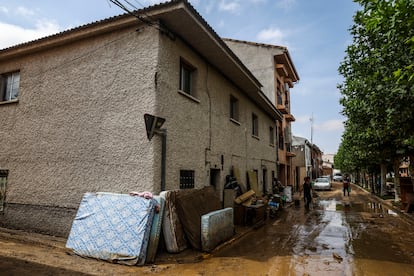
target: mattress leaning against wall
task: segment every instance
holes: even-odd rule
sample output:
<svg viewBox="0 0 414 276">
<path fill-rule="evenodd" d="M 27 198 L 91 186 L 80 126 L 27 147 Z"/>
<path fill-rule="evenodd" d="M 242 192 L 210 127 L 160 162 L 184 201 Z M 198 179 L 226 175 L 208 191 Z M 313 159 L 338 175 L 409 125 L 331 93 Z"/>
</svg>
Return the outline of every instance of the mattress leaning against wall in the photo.
<svg viewBox="0 0 414 276">
<path fill-rule="evenodd" d="M 233 210 L 234 208 L 227 208 L 215 211 L 214 211 L 204 215 L 201 218 L 201 238 L 202 250 L 206 252 L 210 252 L 214 250 L 219 244 L 226 241 L 230 239 L 234 236 Z"/>
<path fill-rule="evenodd" d="M 165 208 L 163 220 L 162 225 L 162 231 L 164 236 L 165 244 L 166 248 L 169 253 L 177 253 L 181 252 L 187 248 L 187 243 L 182 225 L 178 216 L 176 208 L 176 196 L 179 191 L 164 191 L 159 194 L 165 201 Z"/>
<path fill-rule="evenodd" d="M 142 265 L 145 263 L 147 247 L 153 219 L 157 202 L 153 199 L 147 199 L 140 197 L 132 196 L 125 194 L 101 193 L 85 193 L 80 204 L 77 214 L 73 222 L 66 247 L 72 250 L 77 255 L 96 258 L 112 262 L 130 265 Z"/>
<path fill-rule="evenodd" d="M 154 214 L 151 230 L 150 235 L 149 242 L 147 250 L 146 259 L 145 263 L 154 263 L 155 258 L 156 256 L 160 238 L 161 232 L 161 228 L 163 220 L 165 204 L 165 199 L 159 196 L 154 196 L 154 198 L 157 202 L 159 206 L 159 211 Z"/>
</svg>

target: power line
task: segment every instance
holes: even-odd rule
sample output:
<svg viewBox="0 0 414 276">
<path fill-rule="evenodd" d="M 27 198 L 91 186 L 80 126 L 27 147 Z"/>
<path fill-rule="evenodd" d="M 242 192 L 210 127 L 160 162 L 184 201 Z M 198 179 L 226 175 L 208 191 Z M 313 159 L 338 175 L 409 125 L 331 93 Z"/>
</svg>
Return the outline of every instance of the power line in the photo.
<svg viewBox="0 0 414 276">
<path fill-rule="evenodd" d="M 156 29 L 161 32 L 167 35 L 170 39 L 174 40 L 176 36 L 173 32 L 172 32 L 167 28 L 158 22 L 149 15 L 143 11 L 140 12 L 145 15 L 145 17 L 138 14 L 139 9 L 128 0 L 124 0 L 126 3 L 134 9 L 134 11 L 132 11 L 118 0 L 107 0 L 119 7 L 126 12 L 132 16 L 136 17 L 139 20 L 145 24 Z M 137 0 L 133 0 L 136 2 L 144 8 L 146 8 Z"/>
<path fill-rule="evenodd" d="M 310 119 L 311 125 L 311 144 L 313 144 L 313 127 L 314 121 L 313 112 L 312 115 Z"/>
<path fill-rule="evenodd" d="M 108 0 L 129 14 L 137 18 L 138 19 L 142 22 L 150 26 L 154 26 L 154 23 L 146 18 L 143 17 L 134 12 L 129 9 L 123 4 L 120 1 L 116 0 Z M 127 0 L 124 1 L 128 3 L 128 4 L 136 10 L 138 9 Z M 161 30 L 157 27 L 154 28 L 156 28 L 159 30 Z M 148 15 L 147 17 L 149 17 Z"/>
</svg>

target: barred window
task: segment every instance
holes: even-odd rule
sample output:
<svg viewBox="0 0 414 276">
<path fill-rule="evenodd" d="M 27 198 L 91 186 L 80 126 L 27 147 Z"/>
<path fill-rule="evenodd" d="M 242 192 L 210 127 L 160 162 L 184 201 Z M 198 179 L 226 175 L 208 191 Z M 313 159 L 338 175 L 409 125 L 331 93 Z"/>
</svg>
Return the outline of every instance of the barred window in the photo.
<svg viewBox="0 0 414 276">
<path fill-rule="evenodd" d="M 193 170 L 180 170 L 180 189 L 189 189 L 194 188 L 195 180 L 195 171 Z"/>
<path fill-rule="evenodd" d="M 4 210 L 5 200 L 6 192 L 6 188 L 8 173 L 9 173 L 8 170 L 6 170 L 0 169 L 0 212 L 3 212 Z"/>
</svg>

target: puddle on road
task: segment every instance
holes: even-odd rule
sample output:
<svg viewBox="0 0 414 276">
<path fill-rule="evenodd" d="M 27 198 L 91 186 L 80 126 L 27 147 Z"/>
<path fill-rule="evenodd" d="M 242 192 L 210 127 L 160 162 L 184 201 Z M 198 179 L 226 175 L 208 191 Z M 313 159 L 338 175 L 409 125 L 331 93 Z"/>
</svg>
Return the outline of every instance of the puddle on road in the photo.
<svg viewBox="0 0 414 276">
<path fill-rule="evenodd" d="M 346 211 L 357 212 L 364 212 L 376 214 L 380 214 L 391 215 L 395 216 L 398 214 L 393 211 L 385 207 L 381 203 L 371 202 L 357 202 L 347 201 L 325 200 L 320 200 L 318 206 L 319 204 L 319 209 L 327 211 L 343 211 L 348 212 Z"/>
<path fill-rule="evenodd" d="M 316 213 L 309 218 L 304 225 L 300 226 L 299 238 L 293 250 L 294 256 L 291 264 L 298 275 L 305 273 L 318 272 L 324 271 L 335 274 L 340 272 L 344 275 L 352 275 L 352 269 L 355 259 L 354 240 L 358 238 L 364 231 L 365 227 L 360 218 L 360 213 L 368 213 L 383 216 L 396 214 L 379 203 L 373 202 L 354 202 L 347 198 L 341 202 L 334 199 L 328 200 L 320 200 L 315 206 Z"/>
<path fill-rule="evenodd" d="M 346 220 L 343 212 L 338 212 L 338 206 L 342 206 L 342 202 L 338 202 L 335 200 L 321 200 L 314 206 L 318 211 L 311 215 L 304 225 L 300 226 L 298 233 L 299 237 L 296 244 L 293 249 L 294 255 L 291 264 L 297 275 L 310 274 L 318 272 L 322 272 L 336 274 L 340 272 L 344 275 L 351 275 L 350 265 L 353 261 L 352 234 L 351 227 Z"/>
</svg>

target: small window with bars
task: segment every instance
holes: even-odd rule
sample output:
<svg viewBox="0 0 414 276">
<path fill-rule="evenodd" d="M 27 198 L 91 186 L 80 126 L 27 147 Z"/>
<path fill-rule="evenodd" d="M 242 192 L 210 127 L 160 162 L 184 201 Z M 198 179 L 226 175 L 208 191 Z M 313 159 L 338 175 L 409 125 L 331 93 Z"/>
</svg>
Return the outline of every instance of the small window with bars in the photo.
<svg viewBox="0 0 414 276">
<path fill-rule="evenodd" d="M 6 170 L 0 169 L 0 212 L 3 212 L 4 210 L 5 203 L 6 189 L 7 180 L 8 174 L 8 170 Z"/>
<path fill-rule="evenodd" d="M 180 189 L 190 189 L 194 188 L 195 180 L 195 171 L 193 170 L 180 170 Z"/>
</svg>

